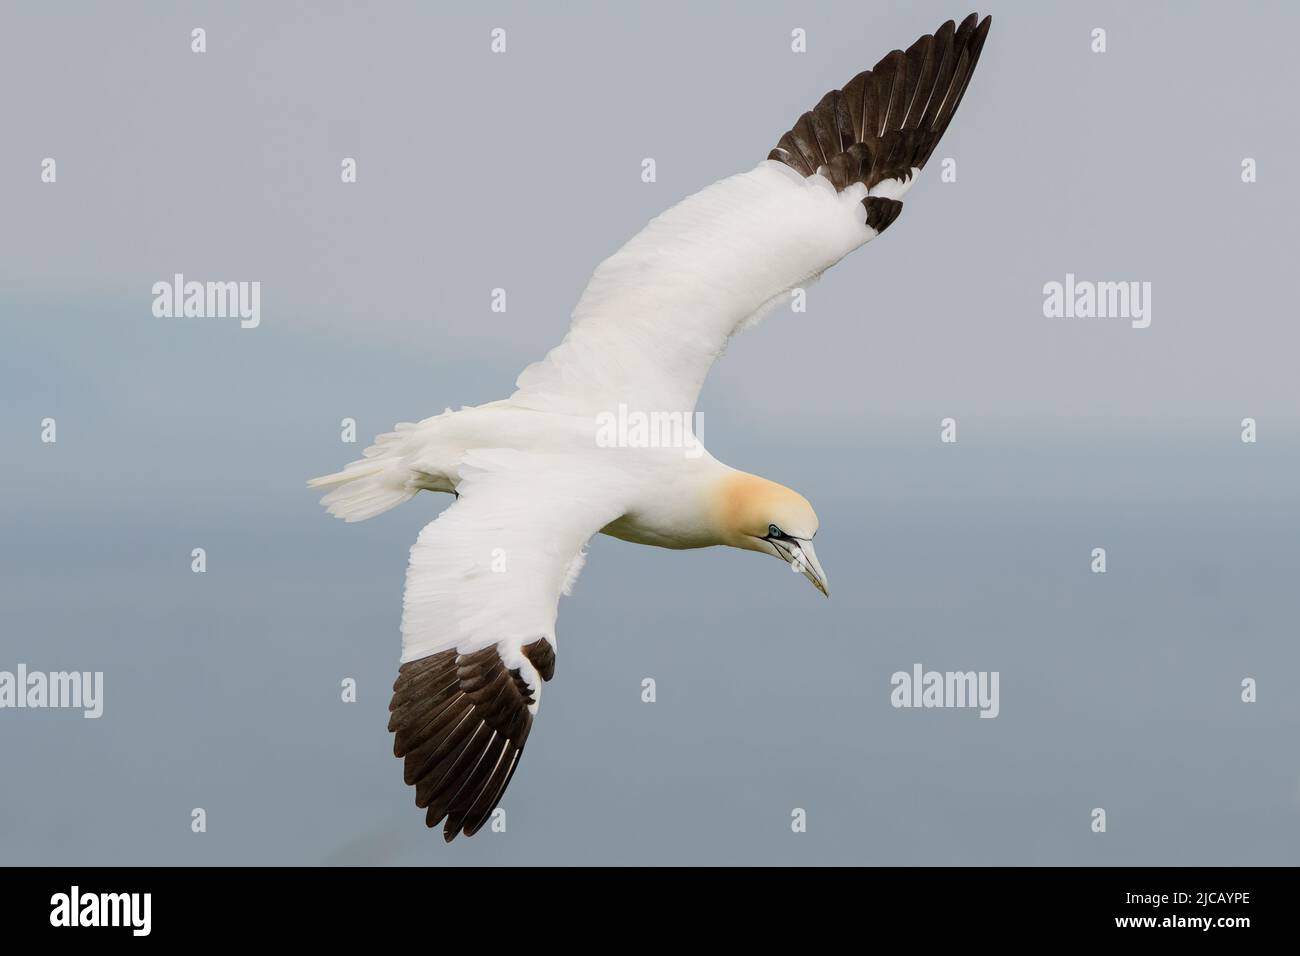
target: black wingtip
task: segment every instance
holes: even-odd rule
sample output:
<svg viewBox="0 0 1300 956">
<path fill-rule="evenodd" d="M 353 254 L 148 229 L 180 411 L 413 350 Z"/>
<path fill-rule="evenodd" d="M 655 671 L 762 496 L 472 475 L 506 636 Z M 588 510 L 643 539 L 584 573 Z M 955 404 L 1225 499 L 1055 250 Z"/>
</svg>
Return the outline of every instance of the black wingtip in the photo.
<svg viewBox="0 0 1300 956">
<path fill-rule="evenodd" d="M 425 824 L 430 830 L 444 823 L 443 838 L 449 843 L 460 833 L 470 837 L 491 817 L 512 778 L 531 727 L 535 696 L 517 668 L 508 667 L 496 644 L 463 655 L 453 648 L 400 666 L 389 725 L 395 735 L 394 753 L 403 759 L 403 779 L 416 788 L 416 806 L 425 809 Z M 553 646 L 544 637 L 524 648 L 532 664 L 545 677 L 554 673 Z"/>
<path fill-rule="evenodd" d="M 829 92 L 786 133 L 769 153 L 767 159 L 782 162 L 807 178 L 824 169 L 838 191 L 858 181 L 870 188 L 882 180 L 906 177 L 913 168 L 923 168 L 937 146 L 966 91 L 991 24 L 991 17 L 971 13 L 958 24 L 950 20 L 912 44 L 907 51 L 893 50 L 868 71 L 861 72 L 841 89 Z M 879 210 L 888 226 L 887 209 Z"/>
</svg>

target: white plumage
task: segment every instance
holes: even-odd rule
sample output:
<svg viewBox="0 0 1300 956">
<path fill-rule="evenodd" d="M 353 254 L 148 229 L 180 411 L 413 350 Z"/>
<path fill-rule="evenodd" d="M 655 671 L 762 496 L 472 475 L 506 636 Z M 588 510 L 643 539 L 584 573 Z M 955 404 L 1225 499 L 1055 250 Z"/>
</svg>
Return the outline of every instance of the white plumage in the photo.
<svg viewBox="0 0 1300 956">
<path fill-rule="evenodd" d="M 768 302 L 815 277 L 877 234 L 865 224 L 861 201 L 868 189 L 859 183 L 840 193 L 821 175 L 805 179 L 785 165 L 768 160 L 749 171 L 717 182 L 666 211 L 597 268 L 574 312 L 572 326 L 562 342 L 542 361 L 523 370 L 511 401 L 521 406 L 565 413 L 590 414 L 624 402 L 634 408 L 692 411 L 711 365 L 740 326 Z"/>
<path fill-rule="evenodd" d="M 341 471 L 309 482 L 328 491 L 322 500 L 331 513 L 347 521 L 370 519 L 424 490 L 457 494 L 457 501 L 423 529 L 411 551 L 402 614 L 402 663 L 392 704 L 395 748 L 430 827 L 446 818 L 446 838 L 481 828 L 513 774 L 555 661 L 557 600 L 573 589 L 593 533 L 671 549 L 726 545 L 780 557 L 826 593 L 826 578 L 811 544 L 818 522 L 809 503 L 792 490 L 726 466 L 702 449 L 688 424 L 707 373 L 730 339 L 793 289 L 808 282 L 889 226 L 961 99 L 989 25 L 971 16 L 959 28 L 950 22 L 822 99 L 757 167 L 714 184 L 670 208 L 597 267 L 561 343 L 520 375 L 511 398 L 397 426 Z M 600 420 L 617 410 L 684 416 L 687 442 L 681 447 L 600 441 Z"/>
</svg>

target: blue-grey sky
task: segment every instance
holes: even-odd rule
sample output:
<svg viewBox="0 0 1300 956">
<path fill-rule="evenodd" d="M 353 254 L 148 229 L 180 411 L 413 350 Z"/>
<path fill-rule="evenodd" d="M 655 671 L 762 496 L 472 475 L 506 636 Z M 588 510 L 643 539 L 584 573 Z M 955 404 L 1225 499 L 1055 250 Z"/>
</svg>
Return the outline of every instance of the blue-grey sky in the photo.
<svg viewBox="0 0 1300 956">
<path fill-rule="evenodd" d="M 0 709 L 0 863 L 1226 863 L 1297 863 L 1300 834 L 1300 707 L 1287 678 L 1299 668 L 1300 398 L 1292 273 L 1300 189 L 1287 167 L 1300 145 L 1290 101 L 1300 70 L 1290 48 L 1300 15 L 1287 3 L 1000 3 L 975 78 L 935 157 L 956 159 L 955 183 L 928 169 L 895 226 L 809 288 L 807 314 L 778 311 L 731 346 L 702 395 L 705 443 L 722 460 L 798 488 L 817 506 L 831 601 L 773 562 L 730 551 L 671 553 L 598 538 L 575 594 L 560 605 L 558 669 L 505 802 L 508 829 L 448 845 L 425 829 L 385 730 L 408 546 L 446 501 L 426 496 L 362 525 L 330 520 L 302 481 L 338 467 L 394 422 L 506 396 L 518 371 L 558 341 L 591 269 L 657 212 L 713 180 L 749 167 L 826 91 L 966 9 L 946 3 L 665 3 L 649 5 L 195 4 L 136 9 L 12 3 L 0 39 L 6 149 L 0 155 L 0 440 L 6 450 L 0 524 L 0 668 L 104 671 L 104 714 Z M 1000 715 L 890 707 L 891 673 L 925 668 L 1000 672 Z M 262 321 L 155 318 L 150 287 L 178 271 L 196 279 L 261 281 Z M 1152 283 L 1152 324 L 1044 317 L 1042 286 L 1065 277 Z M 793 393 L 766 387 L 775 366 L 812 384 Z M 339 442 L 341 418 L 357 419 L 360 444 Z M 939 442 L 941 418 L 957 420 L 957 444 Z M 507 30 L 507 53 L 489 52 L 491 28 Z M 340 183 L 342 158 L 358 160 L 358 182 Z M 1107 573 L 1089 571 L 1093 548 L 1107 548 Z M 358 702 L 340 702 L 342 678 L 357 680 Z M 190 52 L 192 28 L 207 30 L 207 53 Z M 507 313 L 489 310 L 494 287 L 508 290 Z M 791 809 L 807 810 L 807 833 L 791 832 Z M 790 52 L 793 28 L 807 30 L 807 53 Z M 1258 421 L 1258 442 L 1240 441 L 1244 417 Z M 41 443 L 42 419 L 57 420 L 57 443 Z M 194 547 L 208 552 L 207 573 L 190 572 Z M 194 807 L 207 811 L 207 833 L 190 832 Z M 1258 701 L 1241 702 L 1245 677 L 1258 680 Z M 57 182 L 41 182 L 43 158 L 57 160 Z M 656 159 L 657 182 L 641 182 L 643 158 Z M 1107 833 L 1090 830 L 1095 807 L 1106 808 Z"/>
</svg>

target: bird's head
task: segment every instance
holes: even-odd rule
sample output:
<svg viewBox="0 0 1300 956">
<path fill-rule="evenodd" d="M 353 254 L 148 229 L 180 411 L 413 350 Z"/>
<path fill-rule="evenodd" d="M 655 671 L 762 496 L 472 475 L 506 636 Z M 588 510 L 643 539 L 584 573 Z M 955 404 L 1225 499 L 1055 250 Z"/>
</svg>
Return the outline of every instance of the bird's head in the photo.
<svg viewBox="0 0 1300 956">
<path fill-rule="evenodd" d="M 797 492 L 769 480 L 741 472 L 734 472 L 721 479 L 718 508 L 723 543 L 735 547 L 770 554 L 783 560 L 813 583 L 824 595 L 829 596 L 826 578 L 813 548 L 812 540 L 818 529 L 818 519 L 809 502 Z"/>
</svg>

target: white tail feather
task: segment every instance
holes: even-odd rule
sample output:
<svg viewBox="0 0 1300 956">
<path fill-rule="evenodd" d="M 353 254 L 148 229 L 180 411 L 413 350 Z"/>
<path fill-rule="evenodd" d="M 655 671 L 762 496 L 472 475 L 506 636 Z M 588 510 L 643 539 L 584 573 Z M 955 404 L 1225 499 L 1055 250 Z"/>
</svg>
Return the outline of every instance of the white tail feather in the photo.
<svg viewBox="0 0 1300 956">
<path fill-rule="evenodd" d="M 415 423 L 397 423 L 393 431 L 379 435 L 363 453 L 363 457 L 346 465 L 342 471 L 312 479 L 307 487 L 332 489 L 322 499 L 322 503 L 332 515 L 349 522 L 362 521 L 382 513 L 412 498 L 421 490 L 454 493 L 457 481 L 455 463 L 461 453 L 455 442 L 441 442 L 442 430 L 454 417 L 472 409 L 463 409 L 457 413 L 448 408 L 443 414 Z"/>
<path fill-rule="evenodd" d="M 418 489 L 409 490 L 404 487 L 394 487 L 384 474 L 366 478 L 350 479 L 323 497 L 321 501 L 330 514 L 349 522 L 362 521 L 382 513 L 410 499 Z"/>
<path fill-rule="evenodd" d="M 362 521 L 382 513 L 410 499 L 420 490 L 411 471 L 401 457 L 392 453 L 398 433 L 389 433 L 379 437 L 375 444 L 365 450 L 363 459 L 349 463 L 342 471 L 308 480 L 308 487 L 333 489 L 320 500 L 330 514 L 349 522 Z"/>
</svg>

